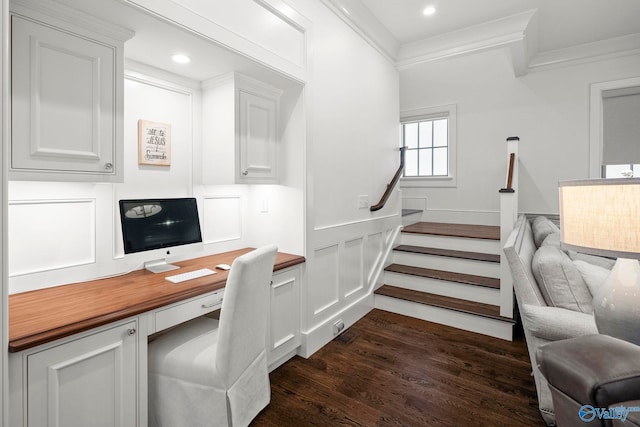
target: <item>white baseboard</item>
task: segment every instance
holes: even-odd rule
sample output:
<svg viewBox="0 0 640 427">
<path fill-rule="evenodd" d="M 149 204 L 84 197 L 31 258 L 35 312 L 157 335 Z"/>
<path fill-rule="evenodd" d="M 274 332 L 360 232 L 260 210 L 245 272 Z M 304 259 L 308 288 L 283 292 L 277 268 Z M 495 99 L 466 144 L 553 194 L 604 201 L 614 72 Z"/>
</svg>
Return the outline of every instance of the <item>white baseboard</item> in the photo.
<svg viewBox="0 0 640 427">
<path fill-rule="evenodd" d="M 324 322 L 316 326 L 311 330 L 301 332 L 302 342 L 297 355 L 307 358 L 317 351 L 332 340 L 341 333 L 345 331 L 353 324 L 364 316 L 373 309 L 373 294 L 368 294 L 357 302 L 347 307 Z M 334 324 L 341 320 L 345 326 L 343 330 L 336 334 L 334 331 Z"/>
<path fill-rule="evenodd" d="M 273 371 L 293 357 L 298 353 L 298 348 L 293 350 L 292 350 L 273 362 L 268 366 L 268 372 L 272 372 Z"/>
</svg>

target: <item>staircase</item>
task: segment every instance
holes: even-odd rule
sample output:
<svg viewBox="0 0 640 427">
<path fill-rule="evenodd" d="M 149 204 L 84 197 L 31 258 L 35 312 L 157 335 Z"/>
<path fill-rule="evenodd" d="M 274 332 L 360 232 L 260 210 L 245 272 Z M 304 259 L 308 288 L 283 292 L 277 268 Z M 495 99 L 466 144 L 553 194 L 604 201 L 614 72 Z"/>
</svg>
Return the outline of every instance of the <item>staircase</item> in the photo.
<svg viewBox="0 0 640 427">
<path fill-rule="evenodd" d="M 495 337 L 511 340 L 514 320 L 500 315 L 500 226 L 418 222 L 404 227 L 400 239 L 400 244 L 394 248 L 391 264 L 385 268 L 383 285 L 375 291 L 375 304 L 376 308 Z M 414 211 L 409 216 L 417 216 Z"/>
</svg>

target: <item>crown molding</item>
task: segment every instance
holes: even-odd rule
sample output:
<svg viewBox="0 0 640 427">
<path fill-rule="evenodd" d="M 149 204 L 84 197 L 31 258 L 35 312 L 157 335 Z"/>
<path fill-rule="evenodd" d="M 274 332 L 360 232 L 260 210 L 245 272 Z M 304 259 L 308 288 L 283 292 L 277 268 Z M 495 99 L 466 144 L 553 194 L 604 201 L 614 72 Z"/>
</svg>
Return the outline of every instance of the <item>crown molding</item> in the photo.
<svg viewBox="0 0 640 427">
<path fill-rule="evenodd" d="M 516 75 L 521 75 L 526 73 L 528 63 L 535 53 L 537 46 L 537 9 L 524 12 L 434 37 L 404 44 L 400 48 L 397 60 L 399 70 L 418 64 L 471 54 L 502 47 L 510 47 Z"/>
<path fill-rule="evenodd" d="M 550 51 L 539 52 L 538 44 L 539 34 L 537 9 L 531 10 L 437 36 L 400 45 L 392 35 L 359 0 L 320 0 L 330 9 L 383 55 L 400 70 L 419 64 L 443 60 L 500 48 L 507 48 L 510 54 L 514 72 L 516 77 L 547 69 L 573 65 L 632 55 L 640 54 L 640 33 L 633 34 Z"/>
<path fill-rule="evenodd" d="M 567 66 L 574 65 L 626 56 L 640 54 L 640 33 L 627 35 L 556 50 L 541 52 L 533 58 L 528 67 L 531 72 Z"/>
<path fill-rule="evenodd" d="M 395 38 L 377 19 L 359 0 L 321 0 L 325 5 L 365 40 L 395 66 L 396 59 L 400 46 L 399 42 Z"/>
</svg>

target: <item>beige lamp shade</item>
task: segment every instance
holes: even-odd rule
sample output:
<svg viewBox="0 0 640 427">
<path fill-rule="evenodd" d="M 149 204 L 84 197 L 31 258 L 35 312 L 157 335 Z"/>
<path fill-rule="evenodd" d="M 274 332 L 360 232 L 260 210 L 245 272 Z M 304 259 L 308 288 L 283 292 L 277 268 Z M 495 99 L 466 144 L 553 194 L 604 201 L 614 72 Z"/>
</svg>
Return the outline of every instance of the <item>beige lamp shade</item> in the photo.
<svg viewBox="0 0 640 427">
<path fill-rule="evenodd" d="M 640 259 L 640 179 L 598 179 L 560 182 L 559 189 L 561 239 L 564 246 L 582 252 L 612 257 Z"/>
</svg>

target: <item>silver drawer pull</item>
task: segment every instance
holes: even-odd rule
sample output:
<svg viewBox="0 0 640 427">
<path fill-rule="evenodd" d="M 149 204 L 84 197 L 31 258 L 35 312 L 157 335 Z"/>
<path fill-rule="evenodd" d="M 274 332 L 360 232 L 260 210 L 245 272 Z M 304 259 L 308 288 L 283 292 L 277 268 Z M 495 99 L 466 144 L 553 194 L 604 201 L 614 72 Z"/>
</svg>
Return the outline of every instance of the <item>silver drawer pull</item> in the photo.
<svg viewBox="0 0 640 427">
<path fill-rule="evenodd" d="M 221 303 L 222 301 L 222 299 L 221 299 L 217 301 L 212 303 L 204 304 L 201 305 L 202 308 L 210 308 L 215 306 Z"/>
<path fill-rule="evenodd" d="M 129 330 L 128 328 L 127 334 L 130 336 L 132 336 L 136 334 L 136 329 L 134 328 L 130 328 Z"/>
</svg>

